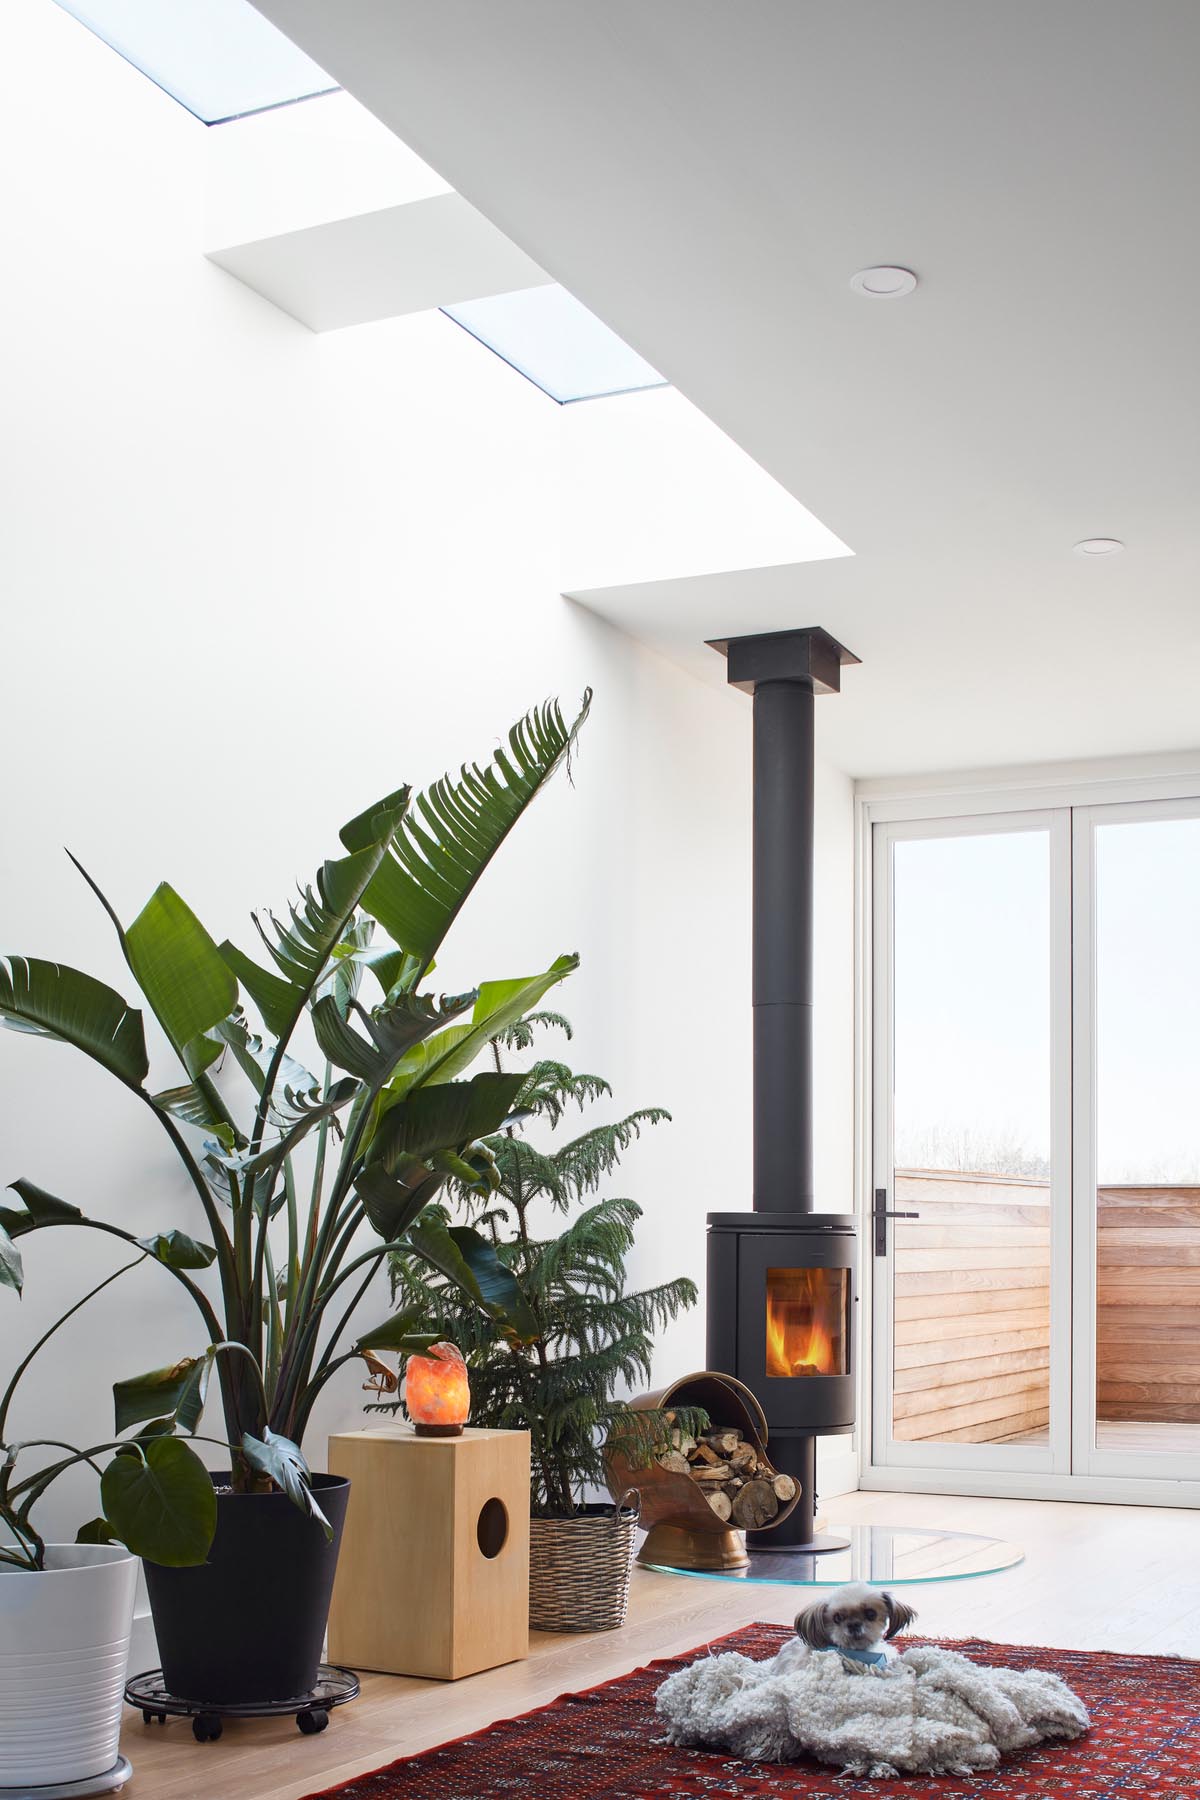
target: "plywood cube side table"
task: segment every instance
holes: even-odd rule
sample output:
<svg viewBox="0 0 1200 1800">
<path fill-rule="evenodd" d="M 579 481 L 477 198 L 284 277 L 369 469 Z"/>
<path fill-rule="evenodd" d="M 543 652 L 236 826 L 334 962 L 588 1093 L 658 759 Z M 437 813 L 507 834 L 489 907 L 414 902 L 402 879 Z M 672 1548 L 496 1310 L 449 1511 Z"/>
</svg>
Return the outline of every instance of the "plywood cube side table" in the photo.
<svg viewBox="0 0 1200 1800">
<path fill-rule="evenodd" d="M 454 1680 L 528 1655 L 529 1516 L 530 1434 L 467 1428 L 459 1438 L 422 1437 L 398 1423 L 330 1437 L 328 1470 L 351 1481 L 349 1506 L 329 1620 L 329 1658 L 353 1668 Z"/>
</svg>

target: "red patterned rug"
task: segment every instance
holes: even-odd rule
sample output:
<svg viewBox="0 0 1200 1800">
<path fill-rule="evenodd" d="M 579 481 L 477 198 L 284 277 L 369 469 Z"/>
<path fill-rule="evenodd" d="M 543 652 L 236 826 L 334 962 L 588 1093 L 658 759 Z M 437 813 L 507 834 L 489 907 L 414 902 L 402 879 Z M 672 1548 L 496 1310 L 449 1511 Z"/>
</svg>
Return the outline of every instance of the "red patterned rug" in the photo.
<svg viewBox="0 0 1200 1800">
<path fill-rule="evenodd" d="M 788 1765 L 745 1763 L 720 1754 L 674 1749 L 659 1743 L 653 1695 L 663 1679 L 712 1645 L 676 1659 L 663 1659 L 594 1689 L 563 1695 L 551 1705 L 371 1773 L 308 1800 L 675 1800 L 842 1800 L 851 1795 L 928 1797 L 932 1800 L 1158 1800 L 1200 1800 L 1200 1663 L 1178 1658 L 1030 1648 L 966 1640 L 948 1645 L 982 1664 L 1046 1668 L 1059 1673 L 1087 1704 L 1094 1724 L 1088 1736 L 1071 1744 L 1042 1746 L 1006 1761 L 998 1772 L 965 1782 L 958 1779 L 840 1780 L 835 1771 L 807 1761 Z M 718 1639 L 719 1645 L 760 1659 L 774 1653 L 790 1634 L 785 1628 L 759 1624 Z"/>
</svg>

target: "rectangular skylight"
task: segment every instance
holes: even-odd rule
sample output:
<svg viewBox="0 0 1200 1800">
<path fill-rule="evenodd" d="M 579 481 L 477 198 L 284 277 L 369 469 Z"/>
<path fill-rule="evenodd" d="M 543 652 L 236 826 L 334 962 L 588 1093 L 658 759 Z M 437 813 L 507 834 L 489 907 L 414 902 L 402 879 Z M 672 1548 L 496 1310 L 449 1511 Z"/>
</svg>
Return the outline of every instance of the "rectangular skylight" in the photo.
<svg viewBox="0 0 1200 1800">
<path fill-rule="evenodd" d="M 246 0 L 57 0 L 62 7 L 203 122 L 214 124 L 336 90 L 336 83 Z"/>
<path fill-rule="evenodd" d="M 560 404 L 668 385 L 666 380 L 593 314 L 557 284 L 549 284 L 442 308 L 445 314 Z"/>
</svg>

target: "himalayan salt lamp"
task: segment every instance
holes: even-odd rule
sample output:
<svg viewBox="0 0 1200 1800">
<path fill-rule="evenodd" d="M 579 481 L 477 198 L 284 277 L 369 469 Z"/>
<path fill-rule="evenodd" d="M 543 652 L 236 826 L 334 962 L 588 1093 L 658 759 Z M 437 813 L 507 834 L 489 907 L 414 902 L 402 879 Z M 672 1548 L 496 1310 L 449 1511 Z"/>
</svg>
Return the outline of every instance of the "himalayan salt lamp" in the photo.
<svg viewBox="0 0 1200 1800">
<path fill-rule="evenodd" d="M 426 1436 L 459 1436 L 469 1416 L 470 1400 L 468 1373 L 464 1358 L 456 1346 L 448 1342 L 438 1342 L 427 1355 L 413 1354 L 408 1357 L 405 1372 L 405 1407 L 416 1434 Z"/>
</svg>

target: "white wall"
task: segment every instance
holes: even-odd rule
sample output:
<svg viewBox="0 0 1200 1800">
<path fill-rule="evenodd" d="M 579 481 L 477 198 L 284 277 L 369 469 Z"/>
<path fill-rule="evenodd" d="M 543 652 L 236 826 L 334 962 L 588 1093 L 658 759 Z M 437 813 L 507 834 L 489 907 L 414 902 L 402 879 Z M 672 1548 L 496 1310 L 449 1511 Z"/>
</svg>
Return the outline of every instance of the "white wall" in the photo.
<svg viewBox="0 0 1200 1800">
<path fill-rule="evenodd" d="M 446 950 L 437 979 L 450 992 L 482 977 L 531 972 L 569 948 L 585 959 L 563 1003 L 577 1024 L 577 1060 L 611 1077 L 619 1104 L 665 1103 L 676 1119 L 629 1155 L 622 1183 L 647 1209 L 634 1273 L 646 1282 L 703 1268 L 705 1210 L 744 1203 L 749 1181 L 748 708 L 742 697 L 708 690 L 559 596 L 555 405 L 436 313 L 314 337 L 205 260 L 200 252 L 204 129 L 46 0 L 9 0 L 0 159 L 8 172 L 0 337 L 4 361 L 0 546 L 6 614 L 0 722 L 3 949 L 68 960 L 130 990 L 110 928 L 61 850 L 69 845 L 129 919 L 163 876 L 183 892 L 213 931 L 252 946 L 249 907 L 278 903 L 335 848 L 339 823 L 401 779 L 427 780 L 465 756 L 485 756 L 512 719 L 543 695 L 597 691 L 572 786 L 560 778 L 485 880 Z M 65 1049 L 0 1032 L 0 1180 L 24 1176 L 134 1230 L 203 1224 L 152 1118 L 82 1058 Z M 112 1381 L 202 1347 L 195 1321 L 167 1276 L 145 1268 L 102 1296 L 47 1352 L 12 1423 L 20 1435 L 104 1436 Z M 826 769 L 820 776 L 818 1166 L 823 1198 L 847 1206 L 851 1191 L 851 820 L 849 783 Z M 59 1232 L 25 1240 L 26 1298 L 0 1294 L 0 1371 L 81 1291 L 119 1261 L 94 1234 Z M 658 1347 L 661 1377 L 703 1363 L 700 1310 Z M 347 1372 L 308 1447 L 320 1462 L 322 1428 L 359 1419 L 360 1384 Z M 85 1482 L 45 1504 L 43 1525 L 68 1533 L 94 1498 Z"/>
</svg>

